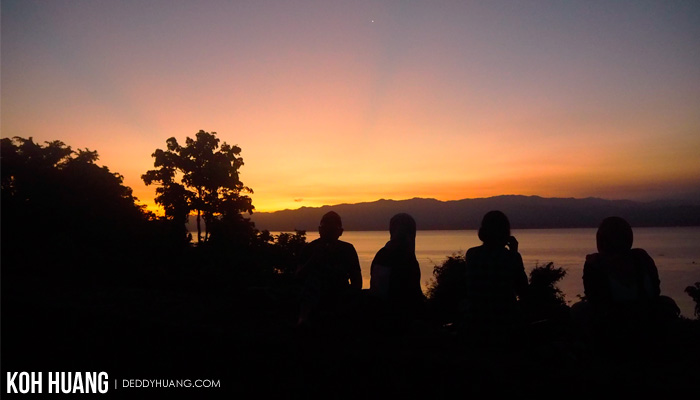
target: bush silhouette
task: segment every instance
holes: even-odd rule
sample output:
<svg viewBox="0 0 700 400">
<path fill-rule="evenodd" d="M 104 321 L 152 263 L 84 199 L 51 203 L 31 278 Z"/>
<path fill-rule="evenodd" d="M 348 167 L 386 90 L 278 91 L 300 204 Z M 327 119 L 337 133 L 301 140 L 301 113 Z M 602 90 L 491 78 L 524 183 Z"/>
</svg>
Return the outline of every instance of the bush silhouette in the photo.
<svg viewBox="0 0 700 400">
<path fill-rule="evenodd" d="M 535 322 L 543 320 L 560 319 L 565 317 L 568 313 L 568 307 L 563 292 L 557 287 L 557 283 L 566 276 L 566 269 L 554 267 L 553 261 L 543 265 L 536 265 L 530 272 L 527 294 L 523 300 L 527 318 L 531 322 Z"/>
<path fill-rule="evenodd" d="M 433 277 L 428 285 L 426 295 L 429 307 L 433 315 L 439 323 L 443 324 L 456 322 L 459 317 L 459 305 L 466 289 L 465 278 L 465 261 L 464 254 L 456 253 L 446 258 L 441 264 L 435 266 L 433 272 Z"/>
<path fill-rule="evenodd" d="M 545 320 L 563 322 L 568 316 L 568 307 L 563 293 L 556 284 L 567 274 L 563 268 L 556 268 L 551 262 L 543 265 L 537 265 L 530 271 L 527 295 L 520 299 L 520 303 L 525 314 L 526 321 L 532 323 Z M 457 253 L 447 257 L 441 264 L 434 266 L 433 277 L 427 288 L 427 295 L 430 307 L 436 320 L 443 324 L 454 322 L 459 318 L 459 305 L 466 289 L 464 281 L 465 262 L 464 255 Z"/>
</svg>

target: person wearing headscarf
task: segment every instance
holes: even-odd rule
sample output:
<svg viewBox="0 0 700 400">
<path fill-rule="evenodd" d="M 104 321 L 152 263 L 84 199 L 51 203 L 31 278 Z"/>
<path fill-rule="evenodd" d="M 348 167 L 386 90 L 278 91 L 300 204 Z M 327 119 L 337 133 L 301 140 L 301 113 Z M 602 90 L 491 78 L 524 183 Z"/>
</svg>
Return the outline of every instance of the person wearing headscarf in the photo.
<svg viewBox="0 0 700 400">
<path fill-rule="evenodd" d="M 640 338 L 656 330 L 666 321 L 676 318 L 680 312 L 675 302 L 667 296 L 661 296 L 660 281 L 658 270 L 652 257 L 642 248 L 633 248 L 634 235 L 630 224 L 621 217 L 613 216 L 604 219 L 597 230 L 596 237 L 597 253 L 587 255 L 583 270 L 583 281 L 586 307 L 577 305 L 575 310 L 583 308 L 587 311 L 586 321 L 591 324 L 589 328 L 596 339 L 612 343 L 631 342 L 633 338 Z"/>
<path fill-rule="evenodd" d="M 425 299 L 420 283 L 421 275 L 419 264 L 415 255 L 416 223 L 411 215 L 404 213 L 393 215 L 389 223 L 390 239 L 376 254 L 371 264 L 370 277 L 370 294 L 387 306 L 390 313 L 406 315 L 415 314 Z"/>
</svg>

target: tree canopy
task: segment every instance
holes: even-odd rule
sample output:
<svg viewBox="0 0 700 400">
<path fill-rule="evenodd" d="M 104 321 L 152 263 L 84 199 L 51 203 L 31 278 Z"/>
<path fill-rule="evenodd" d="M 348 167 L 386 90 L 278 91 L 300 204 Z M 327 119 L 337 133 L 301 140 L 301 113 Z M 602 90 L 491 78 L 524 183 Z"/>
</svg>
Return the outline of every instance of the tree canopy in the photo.
<svg viewBox="0 0 700 400">
<path fill-rule="evenodd" d="M 141 176 L 146 185 L 158 184 L 155 201 L 164 208 L 166 217 L 183 224 L 187 221 L 189 214 L 194 211 L 197 217 L 198 242 L 209 240 L 209 228 L 221 217 L 239 215 L 243 212 L 253 213 L 254 207 L 251 200 L 245 193 L 253 193 L 252 189 L 244 185 L 239 178 L 239 169 L 244 165 L 240 147 L 222 142 L 216 137 L 216 132 L 207 132 L 200 130 L 193 139 L 187 136 L 184 147 L 173 136 L 166 141 L 166 150 L 156 149 L 152 155 L 155 169 L 148 171 Z M 201 218 L 205 223 L 204 237 L 202 237 Z"/>
<path fill-rule="evenodd" d="M 120 248 L 134 238 L 134 232 L 139 232 L 148 215 L 136 201 L 131 189 L 123 184 L 123 178 L 120 174 L 111 172 L 107 167 L 97 165 L 98 153 L 88 149 L 75 151 L 59 140 L 37 144 L 30 138 L 13 137 L 1 139 L 1 167 L 2 219 L 3 259 L 11 253 L 23 257 L 48 257 L 60 253 L 65 257 L 53 257 L 52 262 L 71 259 L 73 252 L 104 254 L 107 248 Z"/>
</svg>

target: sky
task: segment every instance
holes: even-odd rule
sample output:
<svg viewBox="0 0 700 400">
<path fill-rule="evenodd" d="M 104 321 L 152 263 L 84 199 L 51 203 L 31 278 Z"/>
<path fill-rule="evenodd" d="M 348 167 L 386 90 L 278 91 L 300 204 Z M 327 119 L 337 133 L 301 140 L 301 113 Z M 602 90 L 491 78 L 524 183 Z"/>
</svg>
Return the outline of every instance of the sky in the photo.
<svg viewBox="0 0 700 400">
<path fill-rule="evenodd" d="M 1 137 L 33 137 L 36 142 L 59 140 L 74 148 L 98 150 L 101 164 L 120 174 L 142 204 L 154 209 L 154 186 L 145 187 L 140 176 L 154 166 L 151 154 L 173 136 L 181 142 L 202 130 L 216 133 L 222 141 L 242 148 L 241 181 L 255 191 L 251 196 L 257 212 L 332 204 L 421 197 L 451 200 L 509 194 L 639 200 L 680 199 L 700 200 L 700 1 L 311 1 L 1 0 Z"/>
</svg>

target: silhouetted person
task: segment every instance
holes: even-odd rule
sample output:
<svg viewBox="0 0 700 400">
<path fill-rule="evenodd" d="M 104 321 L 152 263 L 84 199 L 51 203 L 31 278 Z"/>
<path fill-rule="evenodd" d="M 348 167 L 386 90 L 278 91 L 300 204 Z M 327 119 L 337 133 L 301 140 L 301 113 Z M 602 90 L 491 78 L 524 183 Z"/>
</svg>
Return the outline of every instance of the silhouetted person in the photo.
<svg viewBox="0 0 700 400">
<path fill-rule="evenodd" d="M 377 306 L 385 307 L 387 312 L 398 318 L 409 318 L 417 316 L 424 303 L 425 298 L 420 285 L 421 274 L 419 264 L 415 254 L 416 222 L 409 214 L 401 213 L 392 217 L 390 221 L 390 239 L 383 248 L 377 252 L 371 264 L 370 277 L 370 294 L 377 302 Z"/>
<path fill-rule="evenodd" d="M 302 296 L 298 324 L 304 324 L 315 316 L 335 314 L 348 304 L 356 294 L 362 290 L 362 280 L 359 259 L 353 244 L 338 240 L 343 232 L 341 217 L 333 211 L 327 213 L 322 217 L 319 227 L 320 237 L 305 246 L 300 255 L 300 261 L 296 274 L 303 282 Z"/>
<path fill-rule="evenodd" d="M 576 304 L 572 310 L 575 319 L 592 338 L 597 345 L 615 347 L 619 349 L 627 344 L 634 346 L 657 335 L 665 323 L 679 316 L 679 310 L 673 299 L 660 295 L 660 281 L 657 268 L 653 260 L 645 250 L 633 247 L 633 231 L 628 222 L 621 217 L 608 217 L 603 220 L 598 229 L 596 236 L 598 253 L 586 255 L 583 273 L 585 301 Z"/>
<path fill-rule="evenodd" d="M 465 256 L 465 295 L 462 304 L 464 319 L 462 329 L 468 336 L 477 335 L 487 340 L 499 341 L 508 337 L 521 322 L 521 313 L 519 309 L 518 296 L 522 297 L 527 289 L 528 281 L 521 256 L 518 251 L 518 241 L 510 234 L 510 223 L 505 214 L 499 211 L 489 211 L 483 218 L 478 235 L 483 244 L 469 249 Z"/>
</svg>

